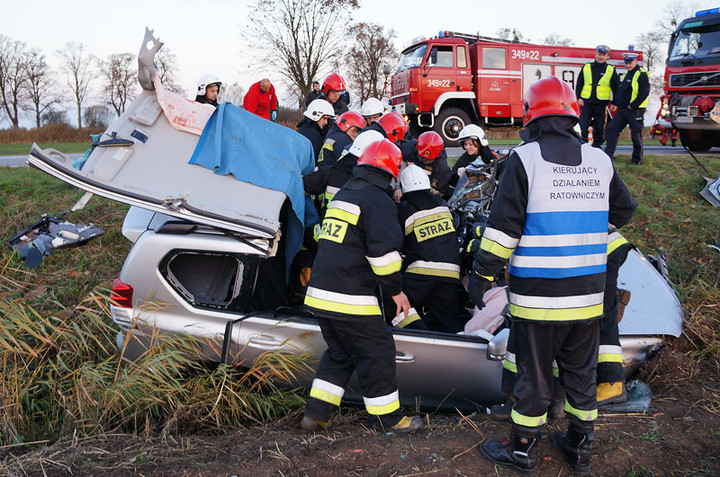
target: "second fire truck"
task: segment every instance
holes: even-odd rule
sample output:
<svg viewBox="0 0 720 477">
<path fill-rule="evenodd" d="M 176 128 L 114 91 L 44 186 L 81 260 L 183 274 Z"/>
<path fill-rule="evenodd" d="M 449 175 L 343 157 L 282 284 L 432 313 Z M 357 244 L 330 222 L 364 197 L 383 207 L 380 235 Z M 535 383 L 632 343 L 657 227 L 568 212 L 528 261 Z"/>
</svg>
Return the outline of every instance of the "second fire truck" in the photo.
<svg viewBox="0 0 720 477">
<path fill-rule="evenodd" d="M 415 42 L 402 52 L 402 57 L 391 80 L 390 109 L 407 116 L 415 132 L 431 129 L 439 133 L 448 145 L 455 145 L 460 131 L 466 124 L 473 123 L 489 126 L 522 126 L 522 98 L 529 85 L 542 78 L 553 75 L 565 81 L 573 88 L 583 65 L 595 59 L 595 48 L 585 48 L 506 42 L 490 38 L 449 32 L 441 32 L 437 37 Z M 620 75 L 625 72 L 622 55 L 626 50 L 613 50 L 609 61 Z"/>
</svg>

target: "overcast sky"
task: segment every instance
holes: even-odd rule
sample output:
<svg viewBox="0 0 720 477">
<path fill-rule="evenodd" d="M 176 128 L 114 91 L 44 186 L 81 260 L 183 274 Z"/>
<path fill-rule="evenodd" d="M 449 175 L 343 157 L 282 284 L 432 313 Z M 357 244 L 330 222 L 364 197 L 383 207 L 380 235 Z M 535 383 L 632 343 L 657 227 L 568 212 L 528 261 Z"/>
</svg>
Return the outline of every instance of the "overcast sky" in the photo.
<svg viewBox="0 0 720 477">
<path fill-rule="evenodd" d="M 237 81 L 245 88 L 265 75 L 279 83 L 280 78 L 272 71 L 250 70 L 250 59 L 241 42 L 241 31 L 252 11 L 248 0 L 122 0 L 115 2 L 83 0 L 6 0 L 0 16 L 0 33 L 43 50 L 53 66 L 59 65 L 55 53 L 69 41 L 84 42 L 91 53 L 99 57 L 126 52 L 137 54 L 147 24 L 177 57 L 177 80 L 188 93 L 192 91 L 198 78 L 205 73 L 215 73 L 226 83 Z M 373 22 L 396 29 L 397 35 L 396 46 L 401 49 L 417 36 L 435 36 L 441 29 L 492 36 L 502 27 L 514 27 L 531 40 L 538 41 L 552 33 L 573 40 L 576 46 L 592 47 L 604 42 L 612 48 L 623 49 L 634 42 L 637 35 L 653 29 L 657 21 L 665 16 L 665 6 L 676 0 L 657 0 L 653 2 L 632 0 L 607 0 L 590 6 L 587 2 L 559 0 L 456 0 L 442 1 L 420 0 L 414 1 L 360 0 L 361 8 L 354 13 L 353 20 Z M 716 7 L 720 0 L 683 2 L 701 8 Z"/>
</svg>

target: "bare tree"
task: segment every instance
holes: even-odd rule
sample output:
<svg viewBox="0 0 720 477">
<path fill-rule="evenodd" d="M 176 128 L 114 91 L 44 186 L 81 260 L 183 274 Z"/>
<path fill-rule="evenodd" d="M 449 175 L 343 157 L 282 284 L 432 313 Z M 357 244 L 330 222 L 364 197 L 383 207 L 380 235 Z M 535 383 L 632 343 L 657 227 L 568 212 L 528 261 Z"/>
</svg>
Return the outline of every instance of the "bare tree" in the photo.
<svg viewBox="0 0 720 477">
<path fill-rule="evenodd" d="M 545 45 L 560 46 L 574 46 L 574 41 L 569 38 L 564 38 L 557 34 L 551 33 L 544 38 L 540 43 Z"/>
<path fill-rule="evenodd" d="M 19 115 L 23 107 L 23 103 L 27 98 L 27 90 L 25 89 L 27 80 L 27 71 L 25 67 L 27 60 L 28 52 L 26 44 L 20 41 L 14 41 L 0 33 L 0 105 L 10 121 L 13 128 L 19 128 Z"/>
<path fill-rule="evenodd" d="M 134 66 L 136 63 L 135 57 L 129 53 L 111 54 L 107 60 L 98 62 L 100 69 L 105 81 L 104 87 L 104 91 L 107 95 L 107 102 L 113 108 L 119 117 L 125 111 L 126 104 L 133 94 L 137 81 L 137 72 Z"/>
<path fill-rule="evenodd" d="M 694 16 L 694 13 L 698 7 L 697 1 L 677 0 L 666 5 L 664 10 L 665 14 L 665 17 L 657 21 L 656 25 L 659 32 L 665 34 L 667 37 L 675 31 L 680 22 L 686 18 Z"/>
<path fill-rule="evenodd" d="M 645 68 L 652 74 L 657 69 L 657 65 L 664 63 L 664 59 L 666 55 L 668 36 L 662 30 L 645 32 L 636 37 L 636 48 L 643 52 L 643 59 Z"/>
<path fill-rule="evenodd" d="M 66 81 L 73 93 L 77 107 L 77 117 L 78 127 L 82 129 L 82 105 L 85 100 L 89 90 L 90 84 L 93 78 L 93 72 L 91 66 L 94 59 L 93 55 L 86 52 L 84 43 L 68 42 L 63 49 L 57 52 L 63 62 L 62 68 L 66 75 Z"/>
<path fill-rule="evenodd" d="M 360 95 L 360 104 L 370 97 L 382 98 L 383 86 L 382 65 L 393 62 L 397 57 L 397 52 L 392 42 L 397 34 L 392 30 L 386 31 L 383 26 L 373 23 L 357 23 L 349 28 L 348 32 L 350 36 L 356 38 L 355 42 L 347 53 L 345 59 L 350 71 L 350 76 Z"/>
<path fill-rule="evenodd" d="M 245 94 L 244 89 L 237 81 L 227 85 L 223 84 L 220 91 L 220 96 L 223 101 L 227 101 L 232 103 L 238 106 L 242 106 L 242 101 Z"/>
<path fill-rule="evenodd" d="M 176 56 L 169 48 L 164 47 L 156 54 L 154 60 L 158 73 L 159 79 L 165 88 L 175 93 L 183 95 L 186 93 L 184 89 L 179 86 L 176 82 L 177 62 Z"/>
<path fill-rule="evenodd" d="M 525 37 L 518 29 L 514 28 L 506 27 L 498 29 L 495 35 L 500 39 L 505 41 L 512 42 L 528 42 L 531 40 Z"/>
<path fill-rule="evenodd" d="M 334 56 L 341 54 L 343 42 L 347 40 L 343 30 L 347 22 L 350 11 L 358 6 L 358 0 L 257 0 L 251 7 L 252 15 L 247 26 L 243 31 L 243 36 L 254 48 L 263 64 L 273 69 L 287 80 L 300 107 L 310 89 L 313 80 L 327 67 Z"/>
<path fill-rule="evenodd" d="M 93 128 L 104 129 L 108 127 L 112 119 L 113 115 L 108 106 L 100 104 L 101 105 L 93 105 L 86 108 L 83 114 L 86 126 Z"/>
<path fill-rule="evenodd" d="M 56 85 L 53 79 L 52 72 L 45 59 L 44 54 L 39 50 L 33 49 L 29 51 L 26 66 L 27 87 L 29 98 L 35 111 L 36 127 L 40 128 L 42 113 L 60 100 L 56 94 Z"/>
</svg>

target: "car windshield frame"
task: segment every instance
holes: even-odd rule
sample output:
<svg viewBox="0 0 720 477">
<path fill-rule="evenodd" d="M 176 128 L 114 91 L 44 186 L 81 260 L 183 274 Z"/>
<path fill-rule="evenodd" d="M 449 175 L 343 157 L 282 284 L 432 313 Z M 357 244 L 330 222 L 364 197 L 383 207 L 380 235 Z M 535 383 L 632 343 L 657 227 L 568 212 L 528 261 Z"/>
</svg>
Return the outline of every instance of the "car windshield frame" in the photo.
<svg viewBox="0 0 720 477">
<path fill-rule="evenodd" d="M 408 51 L 401 58 L 396 69 L 395 73 L 399 73 L 406 70 L 416 68 L 420 66 L 427 52 L 428 44 L 424 43 Z"/>
<path fill-rule="evenodd" d="M 683 28 L 674 34 L 668 50 L 668 61 L 676 61 L 690 58 L 694 59 L 711 58 L 716 59 L 720 58 L 720 24 L 704 25 L 700 27 Z"/>
</svg>

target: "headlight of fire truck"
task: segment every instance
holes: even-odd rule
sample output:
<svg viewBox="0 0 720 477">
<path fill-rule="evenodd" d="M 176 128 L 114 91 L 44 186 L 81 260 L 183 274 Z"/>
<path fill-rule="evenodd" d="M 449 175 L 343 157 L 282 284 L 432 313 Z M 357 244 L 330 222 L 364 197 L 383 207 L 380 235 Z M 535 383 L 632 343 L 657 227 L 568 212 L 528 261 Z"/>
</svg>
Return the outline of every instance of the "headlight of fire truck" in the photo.
<svg viewBox="0 0 720 477">
<path fill-rule="evenodd" d="M 670 115 L 669 107 L 669 104 L 668 97 L 663 97 L 662 100 L 661 112 L 660 116 L 664 118 Z"/>
</svg>

